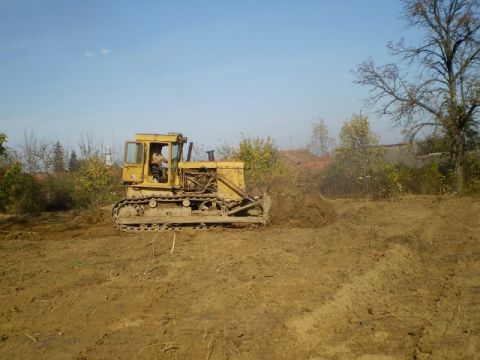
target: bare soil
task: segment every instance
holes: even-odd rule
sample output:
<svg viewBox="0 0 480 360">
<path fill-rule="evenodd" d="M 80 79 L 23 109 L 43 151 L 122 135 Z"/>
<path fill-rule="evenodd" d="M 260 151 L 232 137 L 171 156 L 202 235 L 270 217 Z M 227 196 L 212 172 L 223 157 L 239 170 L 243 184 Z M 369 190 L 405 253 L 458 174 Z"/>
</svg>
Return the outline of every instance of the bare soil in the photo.
<svg viewBox="0 0 480 360">
<path fill-rule="evenodd" d="M 480 200 L 473 198 L 441 198 L 416 196 L 389 201 L 335 200 L 314 210 L 321 221 L 303 223 L 300 217 L 289 222 L 287 218 L 265 228 L 130 234 L 117 232 L 107 219 L 99 219 L 98 214 L 68 213 L 26 218 L 3 218 L 0 225 L 0 359 L 359 359 L 363 360 L 412 359 L 479 359 L 480 341 Z M 307 205 L 313 207 L 309 197 Z"/>
</svg>

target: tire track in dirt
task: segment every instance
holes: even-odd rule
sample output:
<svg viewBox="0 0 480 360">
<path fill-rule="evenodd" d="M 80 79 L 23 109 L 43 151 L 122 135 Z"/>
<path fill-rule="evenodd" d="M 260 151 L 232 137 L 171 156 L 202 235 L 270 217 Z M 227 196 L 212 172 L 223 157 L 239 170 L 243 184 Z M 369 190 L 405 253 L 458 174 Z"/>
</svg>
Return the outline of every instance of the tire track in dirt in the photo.
<svg viewBox="0 0 480 360">
<path fill-rule="evenodd" d="M 415 222 L 402 220 L 402 225 L 409 223 L 409 227 L 393 229 L 384 240 L 374 245 L 379 252 L 381 258 L 365 272 L 343 284 L 330 300 L 313 309 L 313 311 L 296 318 L 290 319 L 287 323 L 290 332 L 310 353 L 356 360 L 360 354 L 359 348 L 367 349 L 371 356 L 393 359 L 412 358 L 422 360 L 445 359 L 477 359 L 479 334 L 478 319 L 478 269 L 477 262 L 480 257 L 478 250 L 480 218 L 471 216 L 480 212 L 479 203 L 470 199 L 448 199 L 432 202 L 428 209 L 423 209 L 422 216 Z M 396 212 L 396 217 L 410 215 Z"/>
<path fill-rule="evenodd" d="M 369 303 L 388 302 L 388 296 L 380 298 L 391 290 L 395 290 L 400 277 L 405 281 L 405 277 L 410 277 L 422 271 L 421 259 L 406 245 L 395 243 L 389 246 L 383 256 L 373 268 L 344 285 L 334 294 L 333 299 L 325 303 L 311 312 L 300 317 L 293 319 L 286 324 L 292 330 L 299 340 L 305 343 L 331 343 L 332 338 L 337 336 L 340 331 L 349 326 L 349 318 L 363 312 Z"/>
<path fill-rule="evenodd" d="M 428 246 L 428 261 L 431 268 L 429 273 L 432 283 L 442 284 L 444 290 L 439 293 L 431 310 L 434 315 L 429 323 L 425 325 L 416 340 L 414 358 L 420 360 L 453 359 L 479 359 L 480 329 L 479 325 L 480 303 L 478 280 L 480 273 L 480 254 L 478 246 L 480 242 L 480 219 L 477 215 L 480 211 L 480 202 L 473 198 L 452 198 L 439 200 L 435 213 L 429 217 L 428 221 L 422 224 L 421 233 L 423 243 Z"/>
</svg>

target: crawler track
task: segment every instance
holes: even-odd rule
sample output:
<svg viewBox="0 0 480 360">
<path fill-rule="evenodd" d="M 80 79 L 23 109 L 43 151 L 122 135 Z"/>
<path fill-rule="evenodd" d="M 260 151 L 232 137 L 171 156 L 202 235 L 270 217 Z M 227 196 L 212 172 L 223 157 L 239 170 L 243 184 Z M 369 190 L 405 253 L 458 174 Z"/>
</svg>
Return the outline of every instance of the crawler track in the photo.
<svg viewBox="0 0 480 360">
<path fill-rule="evenodd" d="M 167 230 L 181 230 L 186 228 L 195 229 L 208 229 L 244 225 L 263 225 L 267 223 L 266 216 L 245 216 L 243 208 L 257 206 L 264 210 L 260 203 L 256 205 L 252 203 L 233 202 L 229 202 L 213 194 L 205 194 L 158 196 L 152 196 L 124 199 L 116 203 L 112 210 L 112 219 L 116 227 L 120 230 L 126 232 L 162 231 Z M 152 201 L 164 205 L 170 205 L 174 208 L 181 208 L 184 201 L 188 201 L 194 209 L 190 215 L 186 216 L 144 216 L 144 211 Z M 129 207 L 137 212 L 132 216 L 122 217 L 120 212 L 123 207 Z M 201 211 L 201 205 L 206 203 L 215 203 L 217 207 L 212 211 Z"/>
</svg>

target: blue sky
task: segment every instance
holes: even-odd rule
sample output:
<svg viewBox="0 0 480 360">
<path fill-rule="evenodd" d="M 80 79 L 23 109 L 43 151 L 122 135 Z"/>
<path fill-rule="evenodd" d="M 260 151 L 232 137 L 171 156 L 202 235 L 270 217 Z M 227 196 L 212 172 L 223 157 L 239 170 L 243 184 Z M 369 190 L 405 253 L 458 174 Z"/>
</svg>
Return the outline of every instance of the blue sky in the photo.
<svg viewBox="0 0 480 360">
<path fill-rule="evenodd" d="M 114 140 L 118 143 L 133 137 L 135 132 L 157 132 L 181 131 L 192 140 L 213 148 L 224 142 L 235 144 L 241 133 L 261 137 L 272 136 L 282 148 L 305 146 L 309 137 L 311 120 L 322 116 L 335 134 L 343 122 L 355 112 L 370 113 L 362 101 L 368 94 L 367 89 L 354 84 L 351 72 L 361 62 L 371 56 L 380 63 L 388 61 L 385 43 L 402 38 L 405 24 L 400 20 L 401 3 L 396 0 L 279 1 L 200 1 L 0 0 L 0 130 L 8 134 L 11 144 L 20 143 L 25 131 L 33 131 L 39 139 L 57 140 L 74 147 L 80 137 L 89 134 L 107 144 Z M 385 143 L 401 141 L 400 130 L 391 131 L 389 121 L 371 114 L 372 125 Z"/>
</svg>

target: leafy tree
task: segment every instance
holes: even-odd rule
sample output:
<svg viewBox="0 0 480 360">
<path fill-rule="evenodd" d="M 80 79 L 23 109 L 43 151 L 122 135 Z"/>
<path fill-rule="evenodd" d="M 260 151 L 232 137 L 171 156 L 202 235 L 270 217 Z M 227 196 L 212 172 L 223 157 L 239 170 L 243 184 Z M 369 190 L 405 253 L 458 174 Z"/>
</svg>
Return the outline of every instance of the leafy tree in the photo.
<svg viewBox="0 0 480 360">
<path fill-rule="evenodd" d="M 429 128 L 442 134 L 448 141 L 448 146 L 453 158 L 458 181 L 457 190 L 462 191 L 464 180 L 464 167 L 467 139 L 479 128 L 478 110 L 480 106 L 480 2 L 476 0 L 402 0 L 404 5 L 403 14 L 409 26 L 419 28 L 424 36 L 421 44 L 410 46 L 403 40 L 397 43 L 389 43 L 388 47 L 397 62 L 378 67 L 371 58 L 361 64 L 356 71 L 357 83 L 370 87 L 372 94 L 369 100 L 369 104 L 379 106 L 379 112 L 392 117 L 395 123 L 403 126 L 408 134 L 413 137 L 423 128 Z"/>
<path fill-rule="evenodd" d="M 65 152 L 62 145 L 61 145 L 59 141 L 57 141 L 54 147 L 53 152 L 53 169 L 54 173 L 61 173 L 65 171 Z"/>
<path fill-rule="evenodd" d="M 74 180 L 78 188 L 77 195 L 77 202 L 85 206 L 93 207 L 97 207 L 108 201 L 116 200 L 116 180 L 115 175 L 110 167 L 106 165 L 102 158 L 97 156 L 93 156 L 82 161 L 77 175 Z"/>
<path fill-rule="evenodd" d="M 312 129 L 311 138 L 309 143 L 307 147 L 309 151 L 318 156 L 323 157 L 329 153 L 333 146 L 334 142 L 333 138 L 331 138 L 329 129 L 326 125 L 325 120 L 320 118 L 311 122 Z"/>
<path fill-rule="evenodd" d="M 242 136 L 239 146 L 234 155 L 235 159 L 242 161 L 245 163 L 246 172 L 248 177 L 255 182 L 260 183 L 264 183 L 268 175 L 273 175 L 279 173 L 282 169 L 279 151 L 273 139 L 269 137 L 265 139 Z"/>
<path fill-rule="evenodd" d="M 449 144 L 448 139 L 442 136 L 438 136 L 435 132 L 427 136 L 423 139 L 416 142 L 417 148 L 417 155 L 428 155 L 429 153 L 448 152 L 449 150 Z"/>
<path fill-rule="evenodd" d="M 346 173 L 350 178 L 355 179 L 363 184 L 366 193 L 369 194 L 369 179 L 374 171 L 378 166 L 382 158 L 383 151 L 379 146 L 379 136 L 372 131 L 367 117 L 360 114 L 354 114 L 350 120 L 345 122 L 342 127 L 339 136 L 339 144 L 335 154 L 335 161 Z"/>
</svg>

